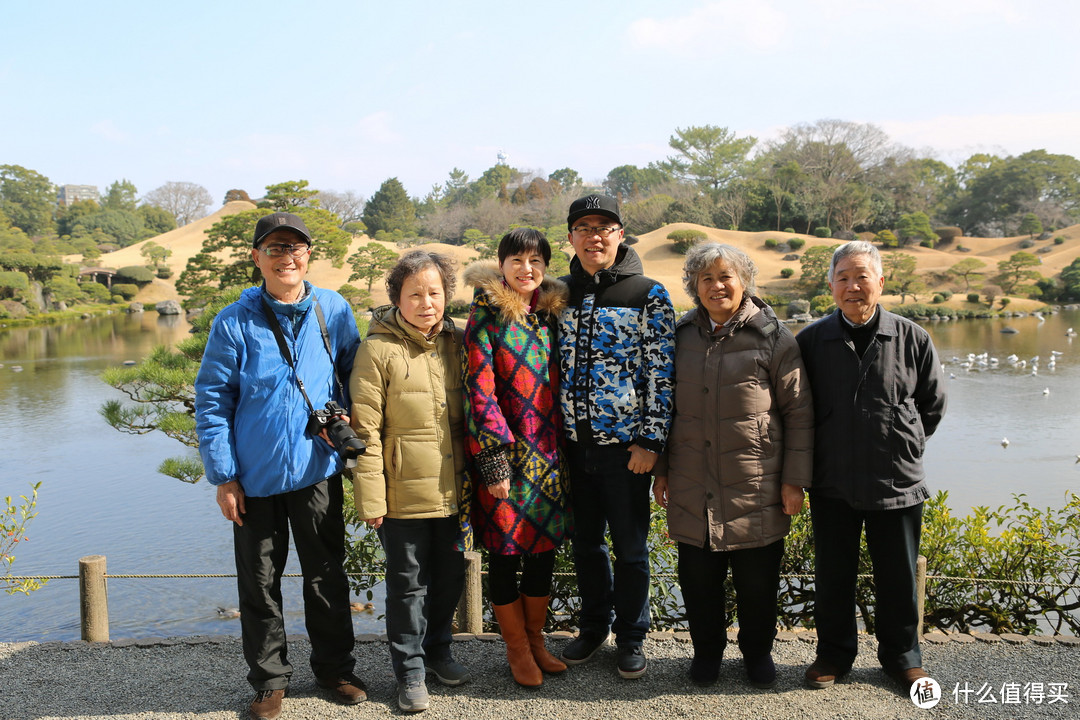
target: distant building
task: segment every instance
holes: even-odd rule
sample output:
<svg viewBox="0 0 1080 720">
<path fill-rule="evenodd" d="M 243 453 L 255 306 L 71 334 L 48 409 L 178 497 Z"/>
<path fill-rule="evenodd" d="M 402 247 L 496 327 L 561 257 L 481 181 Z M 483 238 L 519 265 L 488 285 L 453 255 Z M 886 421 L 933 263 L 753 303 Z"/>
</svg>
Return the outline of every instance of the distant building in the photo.
<svg viewBox="0 0 1080 720">
<path fill-rule="evenodd" d="M 69 207 L 76 202 L 87 200 L 99 201 L 99 196 L 98 187 L 91 185 L 74 185 L 68 184 L 59 187 L 57 196 L 58 204 L 65 207 Z"/>
</svg>

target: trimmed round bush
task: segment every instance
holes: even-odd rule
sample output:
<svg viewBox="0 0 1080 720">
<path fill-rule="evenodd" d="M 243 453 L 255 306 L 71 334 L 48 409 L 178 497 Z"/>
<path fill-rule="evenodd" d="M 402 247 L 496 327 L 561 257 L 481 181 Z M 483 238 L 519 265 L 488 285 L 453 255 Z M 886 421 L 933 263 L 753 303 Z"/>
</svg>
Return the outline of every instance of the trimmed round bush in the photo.
<svg viewBox="0 0 1080 720">
<path fill-rule="evenodd" d="M 1034 246 L 1034 242 L 1030 239 L 1024 239 L 1019 244 L 1020 249 L 1026 249 L 1030 248 Z"/>
<path fill-rule="evenodd" d="M 791 237 L 787 242 L 790 249 L 796 251 L 800 250 L 805 244 L 805 240 L 801 238 L 797 237 Z"/>
<path fill-rule="evenodd" d="M 785 267 L 780 270 L 780 276 L 785 279 L 792 277 L 794 274 L 794 269 L 789 267 Z"/>
<path fill-rule="evenodd" d="M 817 315 L 823 315 L 832 311 L 835 307 L 835 301 L 831 295 L 818 295 L 810 300 L 810 308 L 813 313 Z"/>
<path fill-rule="evenodd" d="M 768 249 L 775 249 L 778 244 L 777 240 L 774 238 L 767 238 L 764 242 L 765 247 Z"/>
<path fill-rule="evenodd" d="M 163 266 L 158 268 L 155 273 L 156 277 L 160 279 L 167 279 L 172 277 L 173 273 L 172 269 Z"/>
<path fill-rule="evenodd" d="M 933 232 L 939 236 L 939 244 L 946 244 L 952 242 L 957 238 L 963 236 L 963 231 L 961 228 L 954 226 L 944 226 L 942 227 L 934 228 Z"/>
<path fill-rule="evenodd" d="M 930 301 L 934 304 L 939 304 L 945 302 L 945 297 L 940 293 L 935 293 Z"/>
<path fill-rule="evenodd" d="M 979 303 L 980 299 L 980 294 L 977 292 L 969 292 L 966 296 L 967 301 L 970 303 Z"/>
<path fill-rule="evenodd" d="M 708 237 L 703 231 L 690 229 L 674 230 L 667 235 L 667 239 L 672 240 L 674 244 L 675 251 L 684 255 L 695 244 Z"/>
<path fill-rule="evenodd" d="M 139 289 L 137 285 L 129 283 L 114 283 L 112 286 L 112 292 L 114 296 L 118 295 L 125 301 L 131 300 L 137 293 Z"/>
<path fill-rule="evenodd" d="M 826 227 L 818 227 L 813 230 L 814 236 L 820 238 L 827 238 L 831 237 L 831 232 L 830 228 Z"/>
<path fill-rule="evenodd" d="M 131 284 L 140 285 L 149 283 L 154 279 L 154 275 L 153 271 L 143 265 L 123 267 L 116 271 L 115 281 L 124 284 Z"/>
<path fill-rule="evenodd" d="M 794 228 L 788 227 L 783 230 L 784 233 L 793 234 L 796 232 Z"/>
<path fill-rule="evenodd" d="M 1056 245 L 1060 245 L 1064 243 L 1065 242 L 1065 238 L 1061 236 L 1058 236 L 1054 238 L 1053 243 Z"/>
<path fill-rule="evenodd" d="M 949 290 L 942 290 L 938 292 L 943 296 L 944 300 L 950 300 L 954 293 Z"/>
</svg>

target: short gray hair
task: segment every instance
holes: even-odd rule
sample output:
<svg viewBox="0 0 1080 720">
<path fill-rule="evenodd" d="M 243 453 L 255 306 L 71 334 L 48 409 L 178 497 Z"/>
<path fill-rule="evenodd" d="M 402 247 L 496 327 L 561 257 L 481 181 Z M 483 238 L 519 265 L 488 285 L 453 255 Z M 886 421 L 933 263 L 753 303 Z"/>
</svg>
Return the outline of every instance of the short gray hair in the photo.
<svg viewBox="0 0 1080 720">
<path fill-rule="evenodd" d="M 744 287 L 746 294 L 756 295 L 756 279 L 757 269 L 748 254 L 730 245 L 711 242 L 694 245 L 687 253 L 683 269 L 683 277 L 684 289 L 697 305 L 701 304 L 697 291 L 697 283 L 700 275 L 719 260 L 724 260 L 734 271 Z"/>
<path fill-rule="evenodd" d="M 440 274 L 447 302 L 453 297 L 456 284 L 456 277 L 453 259 L 447 255 L 421 250 L 413 250 L 401 256 L 396 264 L 388 272 L 386 278 L 386 285 L 389 298 L 393 305 L 398 306 L 400 301 L 400 295 L 405 281 L 413 275 L 430 268 L 436 269 Z"/>
<path fill-rule="evenodd" d="M 840 245 L 835 249 L 832 255 L 828 272 L 828 281 L 832 283 L 836 266 L 845 258 L 861 255 L 869 257 L 879 277 L 883 275 L 883 267 L 880 254 L 876 247 L 867 241 L 851 241 Z"/>
</svg>

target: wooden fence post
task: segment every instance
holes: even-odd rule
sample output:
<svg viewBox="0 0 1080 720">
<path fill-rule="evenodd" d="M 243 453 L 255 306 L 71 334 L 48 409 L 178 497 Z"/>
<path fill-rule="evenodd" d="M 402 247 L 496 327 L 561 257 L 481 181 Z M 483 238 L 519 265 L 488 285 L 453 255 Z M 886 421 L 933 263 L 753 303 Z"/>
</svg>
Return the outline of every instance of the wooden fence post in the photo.
<svg viewBox="0 0 1080 720">
<path fill-rule="evenodd" d="M 918 633 L 920 638 L 923 636 L 926 595 L 926 587 L 927 559 L 920 554 L 917 559 L 916 574 L 916 592 L 918 615 Z"/>
<path fill-rule="evenodd" d="M 458 630 L 465 633 L 478 634 L 483 631 L 483 613 L 481 571 L 481 556 L 479 552 L 464 552 L 465 560 L 465 583 L 457 612 Z"/>
<path fill-rule="evenodd" d="M 109 642 L 108 608 L 106 574 L 106 557 L 102 555 L 92 555 L 80 558 L 79 565 L 81 632 L 82 640 L 90 642 Z"/>
</svg>

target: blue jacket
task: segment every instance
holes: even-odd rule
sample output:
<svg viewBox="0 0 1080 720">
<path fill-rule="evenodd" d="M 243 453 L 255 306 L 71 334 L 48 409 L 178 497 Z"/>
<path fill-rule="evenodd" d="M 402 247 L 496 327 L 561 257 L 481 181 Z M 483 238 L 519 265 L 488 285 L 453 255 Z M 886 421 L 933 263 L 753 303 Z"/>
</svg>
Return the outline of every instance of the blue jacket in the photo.
<svg viewBox="0 0 1080 720">
<path fill-rule="evenodd" d="M 626 445 L 632 443 L 657 453 L 664 451 L 673 411 L 674 355 L 674 310 L 665 286 L 644 276 L 640 259 L 632 247 L 620 246 L 615 264 L 592 275 L 585 271 L 576 257 L 570 263 L 571 274 L 561 279 L 571 288 L 568 306 L 561 314 L 559 326 L 561 373 L 560 398 L 566 434 L 572 441 L 602 445 Z"/>
<path fill-rule="evenodd" d="M 311 486 L 344 469 L 339 454 L 322 439 L 305 433 L 310 411 L 296 382 L 298 375 L 315 408 L 322 409 L 331 398 L 347 409 L 350 399 L 340 397 L 314 308 L 309 307 L 296 331 L 289 316 L 276 314 L 296 366 L 295 376 L 283 357 L 262 308 L 262 287 L 246 289 L 237 301 L 224 308 L 214 319 L 195 384 L 196 427 L 206 478 L 214 486 L 238 479 L 246 495 L 263 498 Z M 339 377 L 346 388 L 359 340 L 359 333 L 349 305 L 338 293 L 309 286 L 324 313 Z"/>
</svg>

